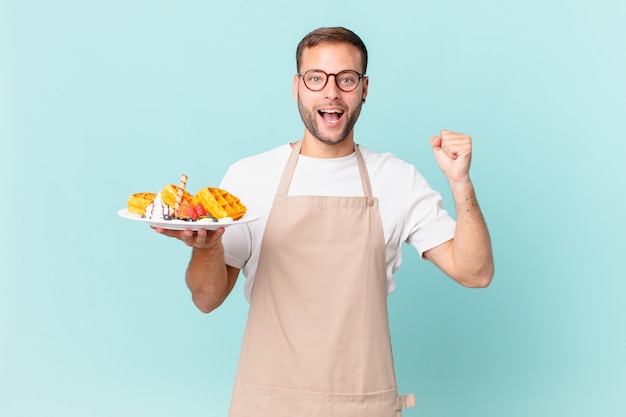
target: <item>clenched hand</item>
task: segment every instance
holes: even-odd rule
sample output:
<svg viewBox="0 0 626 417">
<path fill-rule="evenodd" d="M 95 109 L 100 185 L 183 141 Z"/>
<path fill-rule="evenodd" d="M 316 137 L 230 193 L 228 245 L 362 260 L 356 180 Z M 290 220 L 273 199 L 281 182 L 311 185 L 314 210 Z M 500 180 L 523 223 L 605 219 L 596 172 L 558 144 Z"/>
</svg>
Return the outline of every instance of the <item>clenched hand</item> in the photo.
<svg viewBox="0 0 626 417">
<path fill-rule="evenodd" d="M 469 173 L 472 151 L 472 140 L 470 136 L 465 134 L 444 130 L 442 130 L 439 135 L 431 137 L 430 142 L 438 165 L 451 183 L 455 183 L 464 182 L 469 180 Z"/>
</svg>

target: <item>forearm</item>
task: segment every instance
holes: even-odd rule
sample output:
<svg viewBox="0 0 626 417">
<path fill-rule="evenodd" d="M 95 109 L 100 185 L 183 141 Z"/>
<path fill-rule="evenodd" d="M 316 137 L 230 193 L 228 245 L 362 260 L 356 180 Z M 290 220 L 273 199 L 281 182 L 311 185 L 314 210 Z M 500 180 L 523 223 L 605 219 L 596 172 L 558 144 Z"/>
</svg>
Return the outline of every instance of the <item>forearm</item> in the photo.
<svg viewBox="0 0 626 417">
<path fill-rule="evenodd" d="M 451 249 L 455 268 L 456 279 L 464 285 L 472 287 L 486 287 L 490 282 L 494 273 L 494 265 L 490 238 L 487 226 L 477 201 L 474 188 L 471 182 L 469 179 L 456 183 L 451 182 L 450 185 L 456 208 L 456 226 L 455 235 Z"/>
<path fill-rule="evenodd" d="M 229 284 L 229 280 L 227 270 L 224 259 L 224 251 L 223 247 L 220 243 L 209 249 L 203 249 L 193 248 L 192 255 L 186 273 L 186 281 L 188 286 L 191 291 L 193 301 L 200 310 L 207 313 L 220 306 L 232 288 Z"/>
</svg>

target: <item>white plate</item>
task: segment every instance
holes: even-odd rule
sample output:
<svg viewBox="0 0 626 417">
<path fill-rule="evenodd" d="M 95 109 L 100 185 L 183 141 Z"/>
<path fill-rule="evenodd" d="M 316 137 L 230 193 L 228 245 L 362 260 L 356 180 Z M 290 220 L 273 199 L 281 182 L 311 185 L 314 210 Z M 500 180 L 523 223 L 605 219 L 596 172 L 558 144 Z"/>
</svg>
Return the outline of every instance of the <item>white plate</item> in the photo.
<svg viewBox="0 0 626 417">
<path fill-rule="evenodd" d="M 214 230 L 223 227 L 227 227 L 233 225 L 246 223 L 258 220 L 259 216 L 247 213 L 241 218 L 237 220 L 232 220 L 228 221 L 224 220 L 212 223 L 200 222 L 189 222 L 181 220 L 172 220 L 154 219 L 142 218 L 140 215 L 130 212 L 126 209 L 120 209 L 117 214 L 124 218 L 145 223 L 155 227 L 172 230 L 199 230 L 203 229 L 208 230 Z"/>
</svg>

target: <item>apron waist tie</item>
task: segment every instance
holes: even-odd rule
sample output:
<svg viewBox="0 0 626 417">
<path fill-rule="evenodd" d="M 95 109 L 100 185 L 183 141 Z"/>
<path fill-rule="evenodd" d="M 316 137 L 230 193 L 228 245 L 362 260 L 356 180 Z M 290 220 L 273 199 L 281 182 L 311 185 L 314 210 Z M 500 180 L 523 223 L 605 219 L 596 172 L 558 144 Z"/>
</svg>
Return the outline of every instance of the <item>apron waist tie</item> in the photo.
<svg viewBox="0 0 626 417">
<path fill-rule="evenodd" d="M 416 399 L 415 394 L 409 394 L 397 397 L 396 403 L 398 411 L 403 409 L 406 408 L 414 407 L 416 404 Z"/>
</svg>

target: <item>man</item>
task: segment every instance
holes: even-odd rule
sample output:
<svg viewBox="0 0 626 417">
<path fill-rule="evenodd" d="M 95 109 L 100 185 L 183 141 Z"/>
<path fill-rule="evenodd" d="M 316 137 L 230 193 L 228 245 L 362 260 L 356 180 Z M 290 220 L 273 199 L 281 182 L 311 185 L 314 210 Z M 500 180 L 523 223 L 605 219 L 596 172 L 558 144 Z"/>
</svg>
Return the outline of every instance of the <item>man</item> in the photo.
<svg viewBox="0 0 626 417">
<path fill-rule="evenodd" d="M 430 139 L 437 162 L 449 181 L 456 208 L 456 222 L 441 208 L 441 198 L 412 166 L 389 154 L 377 154 L 354 143 L 354 127 L 368 92 L 367 51 L 359 36 L 344 28 L 321 28 L 307 35 L 298 46 L 296 57 L 298 73 L 294 76 L 293 91 L 305 128 L 303 139 L 233 164 L 220 185 L 239 197 L 252 213 L 260 215 L 260 220 L 215 231 L 156 231 L 179 239 L 193 249 L 186 277 L 194 302 L 203 313 L 217 308 L 230 293 L 242 268 L 246 277 L 245 292 L 250 308 L 231 406 L 231 417 L 356 416 L 400 416 L 402 408 L 413 405 L 415 397 L 398 395 L 391 351 L 387 312 L 387 296 L 394 288 L 393 273 L 400 264 L 400 245 L 406 241 L 460 284 L 470 287 L 487 287 L 494 271 L 489 234 L 476 200 L 469 174 L 472 145 L 470 136 L 445 130 Z"/>
</svg>

